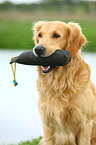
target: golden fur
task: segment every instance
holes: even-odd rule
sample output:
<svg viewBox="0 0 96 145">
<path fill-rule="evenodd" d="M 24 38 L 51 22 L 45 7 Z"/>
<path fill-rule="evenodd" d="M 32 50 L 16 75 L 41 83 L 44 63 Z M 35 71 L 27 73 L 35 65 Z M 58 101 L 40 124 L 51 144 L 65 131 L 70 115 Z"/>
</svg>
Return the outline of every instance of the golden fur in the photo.
<svg viewBox="0 0 96 145">
<path fill-rule="evenodd" d="M 71 53 L 71 62 L 65 66 L 58 67 L 47 74 L 42 74 L 41 69 L 41 67 L 38 67 L 38 74 L 37 87 L 39 94 L 38 106 L 39 110 L 42 120 L 44 133 L 46 142 L 43 143 L 43 145 L 88 145 L 93 144 L 91 145 L 96 145 L 96 126 L 95 122 L 96 118 L 96 91 L 94 86 L 90 79 L 90 69 L 88 65 L 82 58 L 82 54 L 80 50 L 83 45 L 85 44 L 86 40 L 85 36 L 83 35 L 80 27 L 78 24 L 70 22 L 67 24 L 63 22 L 59 21 L 55 21 L 47 22 L 39 21 L 41 22 L 36 23 L 34 27 L 34 38 L 36 46 L 38 45 L 42 45 L 47 48 L 45 49 L 47 50 L 45 56 L 49 56 L 50 55 L 57 49 L 65 49 L 70 51 Z M 60 37 L 56 39 L 51 36 L 55 33 L 59 33 Z M 40 39 L 38 36 L 39 32 L 40 34 L 41 32 L 42 36 Z"/>
</svg>

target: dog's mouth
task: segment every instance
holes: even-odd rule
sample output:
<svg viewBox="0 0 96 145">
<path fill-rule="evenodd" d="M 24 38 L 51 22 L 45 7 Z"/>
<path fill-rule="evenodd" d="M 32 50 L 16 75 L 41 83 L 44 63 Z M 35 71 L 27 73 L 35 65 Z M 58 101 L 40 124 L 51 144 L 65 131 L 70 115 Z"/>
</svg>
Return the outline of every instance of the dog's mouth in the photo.
<svg viewBox="0 0 96 145">
<path fill-rule="evenodd" d="M 43 74 L 48 73 L 57 67 L 55 66 L 48 66 L 44 67 L 46 66 L 41 66 L 42 73 L 45 73 Z"/>
</svg>

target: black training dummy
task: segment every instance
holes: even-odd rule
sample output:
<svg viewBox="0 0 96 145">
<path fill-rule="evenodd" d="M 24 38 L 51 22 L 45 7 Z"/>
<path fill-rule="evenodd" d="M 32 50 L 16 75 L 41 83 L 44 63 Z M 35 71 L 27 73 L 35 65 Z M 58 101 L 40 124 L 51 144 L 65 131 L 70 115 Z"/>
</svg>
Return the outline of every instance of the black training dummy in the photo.
<svg viewBox="0 0 96 145">
<path fill-rule="evenodd" d="M 39 57 L 35 56 L 32 50 L 28 50 L 30 51 L 26 51 L 20 54 L 19 56 L 12 58 L 10 64 L 12 64 L 14 62 L 20 63 L 21 64 L 30 65 L 45 66 L 43 67 L 50 66 L 63 66 L 69 63 L 71 59 L 71 56 L 70 51 L 64 50 L 57 50 L 51 55 L 47 57 Z"/>
<path fill-rule="evenodd" d="M 19 56 L 15 57 L 12 58 L 10 63 L 12 68 L 14 78 L 13 82 L 15 87 L 16 86 L 18 85 L 18 84 L 15 77 L 16 67 L 16 63 L 18 63 L 28 65 L 33 65 L 42 66 L 42 72 L 44 73 L 48 73 L 52 70 L 57 66 L 63 66 L 67 64 L 71 61 L 71 56 L 70 51 L 64 50 L 57 50 L 51 55 L 47 57 L 45 57 L 35 56 L 32 50 L 28 50 L 30 51 L 26 51 L 20 54 Z M 14 68 L 13 67 L 12 63 L 14 63 L 15 61 Z"/>
</svg>

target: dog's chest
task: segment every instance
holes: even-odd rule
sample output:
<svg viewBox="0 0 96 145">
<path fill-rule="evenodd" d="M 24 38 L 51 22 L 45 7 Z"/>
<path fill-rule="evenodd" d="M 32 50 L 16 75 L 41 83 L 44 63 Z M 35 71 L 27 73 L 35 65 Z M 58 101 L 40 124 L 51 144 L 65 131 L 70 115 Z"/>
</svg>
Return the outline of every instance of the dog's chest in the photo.
<svg viewBox="0 0 96 145">
<path fill-rule="evenodd" d="M 60 129 L 60 128 L 64 130 L 65 127 L 68 127 L 72 124 L 70 124 L 73 117 L 74 119 L 74 114 L 73 112 L 77 113 L 76 112 L 72 107 L 71 109 L 69 104 L 69 106 L 62 103 L 57 100 L 56 99 L 56 98 L 52 100 L 45 100 L 47 99 L 41 100 L 43 99 L 39 98 L 38 105 L 40 113 L 43 123 L 44 124 L 47 126 L 51 128 L 53 127 L 58 130 Z"/>
<path fill-rule="evenodd" d="M 39 97 L 38 106 L 43 123 L 44 124 L 49 127 L 52 128 L 52 127 L 59 128 L 58 130 L 61 129 L 59 130 L 63 129 L 64 131 L 64 127 L 67 126 L 67 129 L 70 125 L 71 126 L 71 122 L 73 122 L 72 124 L 78 124 L 78 120 L 75 118 L 74 117 L 74 116 L 78 116 L 78 111 L 77 113 L 76 105 L 75 107 L 71 105 L 71 103 L 69 101 L 70 96 L 72 96 L 72 95 L 69 90 L 66 90 L 68 89 L 61 91 L 63 90 L 57 87 L 56 86 L 54 90 L 52 87 L 52 85 L 48 85 L 48 83 L 43 84 L 42 81 L 38 80 L 37 82 L 37 86 L 39 94 Z M 73 121 L 76 120 L 76 122 Z M 58 85 L 59 87 L 59 84 Z"/>
<path fill-rule="evenodd" d="M 50 126 L 50 127 L 56 124 L 58 124 L 58 122 L 60 122 L 61 118 L 60 115 L 62 111 L 63 113 L 63 109 L 60 109 L 60 105 L 59 107 L 57 101 L 55 105 L 55 102 L 50 102 L 49 100 L 42 102 L 43 101 L 39 99 L 38 104 L 39 109 L 41 117 L 43 121 L 43 122 L 46 126 Z"/>
</svg>

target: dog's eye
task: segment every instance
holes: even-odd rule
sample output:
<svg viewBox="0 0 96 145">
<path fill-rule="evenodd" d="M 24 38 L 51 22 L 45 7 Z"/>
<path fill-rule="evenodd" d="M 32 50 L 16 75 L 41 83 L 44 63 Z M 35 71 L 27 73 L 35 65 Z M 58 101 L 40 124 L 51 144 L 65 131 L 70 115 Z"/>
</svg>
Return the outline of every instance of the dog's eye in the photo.
<svg viewBox="0 0 96 145">
<path fill-rule="evenodd" d="M 54 33 L 53 38 L 57 38 L 61 36 L 56 33 Z"/>
<path fill-rule="evenodd" d="M 39 32 L 38 37 L 42 37 L 41 32 L 40 34 Z"/>
</svg>

